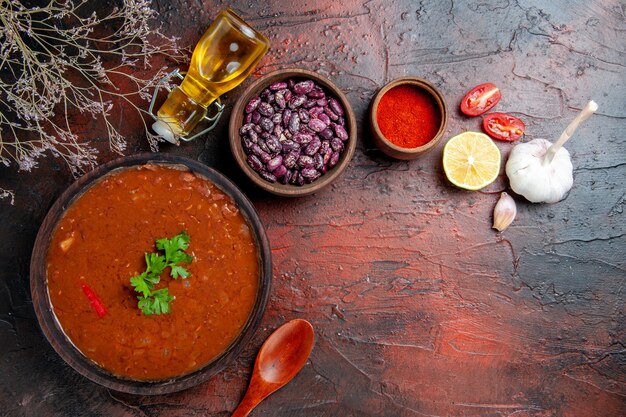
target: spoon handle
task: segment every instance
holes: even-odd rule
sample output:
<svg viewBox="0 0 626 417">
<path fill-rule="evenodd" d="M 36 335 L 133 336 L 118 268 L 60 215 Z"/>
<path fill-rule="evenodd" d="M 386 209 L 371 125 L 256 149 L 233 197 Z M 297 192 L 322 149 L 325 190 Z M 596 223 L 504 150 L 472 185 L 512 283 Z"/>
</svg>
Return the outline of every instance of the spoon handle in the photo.
<svg viewBox="0 0 626 417">
<path fill-rule="evenodd" d="M 230 417 L 244 417 L 248 416 L 251 411 L 257 406 L 260 401 L 256 398 L 253 398 L 246 394 L 243 399 Z"/>
</svg>

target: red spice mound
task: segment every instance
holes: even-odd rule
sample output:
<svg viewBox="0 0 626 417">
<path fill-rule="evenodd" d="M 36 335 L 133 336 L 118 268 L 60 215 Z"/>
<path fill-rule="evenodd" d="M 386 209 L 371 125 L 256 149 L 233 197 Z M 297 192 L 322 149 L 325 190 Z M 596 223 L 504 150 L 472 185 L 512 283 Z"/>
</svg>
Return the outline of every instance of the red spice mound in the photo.
<svg viewBox="0 0 626 417">
<path fill-rule="evenodd" d="M 377 109 L 377 123 L 383 135 L 392 143 L 403 148 L 414 148 L 428 143 L 438 132 L 441 122 L 441 116 L 438 105 L 432 96 L 421 88 L 411 85 L 399 85 L 386 92 L 380 100 Z"/>
</svg>

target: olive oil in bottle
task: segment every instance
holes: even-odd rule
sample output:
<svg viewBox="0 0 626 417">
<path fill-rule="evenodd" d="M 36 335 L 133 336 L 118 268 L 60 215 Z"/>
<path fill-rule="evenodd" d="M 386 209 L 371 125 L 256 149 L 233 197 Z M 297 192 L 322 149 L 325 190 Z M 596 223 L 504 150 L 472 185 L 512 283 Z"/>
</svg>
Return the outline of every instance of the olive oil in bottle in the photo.
<svg viewBox="0 0 626 417">
<path fill-rule="evenodd" d="M 194 49 L 189 70 L 180 86 L 173 89 L 157 113 L 157 120 L 153 125 L 154 131 L 169 142 L 176 143 L 178 138 L 187 135 L 206 115 L 208 106 L 224 93 L 236 87 L 247 77 L 267 51 L 269 47 L 269 41 L 230 9 L 226 9 L 219 14 L 202 37 Z"/>
</svg>

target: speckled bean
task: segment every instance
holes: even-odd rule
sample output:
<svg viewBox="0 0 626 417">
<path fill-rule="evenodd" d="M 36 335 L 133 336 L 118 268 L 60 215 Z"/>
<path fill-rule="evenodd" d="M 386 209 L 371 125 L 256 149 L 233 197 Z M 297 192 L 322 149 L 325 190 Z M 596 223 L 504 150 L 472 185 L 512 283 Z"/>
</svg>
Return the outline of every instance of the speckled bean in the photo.
<svg viewBox="0 0 626 417">
<path fill-rule="evenodd" d="M 335 98 L 330 98 L 329 101 L 329 106 L 332 111 L 339 116 L 343 116 L 344 114 L 344 110 L 343 108 Z"/>
<path fill-rule="evenodd" d="M 276 182 L 277 179 L 276 176 L 266 171 L 260 171 L 259 174 L 263 179 L 267 181 L 272 183 Z"/>
<path fill-rule="evenodd" d="M 262 117 L 259 122 L 259 124 L 264 131 L 266 132 L 270 132 L 272 131 L 274 127 L 274 123 L 268 118 L 266 117 Z"/>
<path fill-rule="evenodd" d="M 307 96 L 312 98 L 319 99 L 324 98 L 325 96 L 325 94 L 323 90 L 319 87 L 316 87 L 308 93 L 307 92 Z"/>
<path fill-rule="evenodd" d="M 300 174 L 299 176 L 299 171 L 294 171 L 290 180 L 289 183 L 293 185 L 298 185 L 298 181 Z M 302 185 L 304 183 L 303 179 L 302 181 Z"/>
<path fill-rule="evenodd" d="M 287 172 L 287 168 L 283 165 L 281 165 L 278 167 L 273 171 L 272 170 L 273 175 L 279 178 L 283 177 L 286 173 Z"/>
<path fill-rule="evenodd" d="M 274 109 L 269 103 L 265 102 L 261 102 L 258 106 L 258 112 L 263 116 L 271 116 L 275 113 Z"/>
<path fill-rule="evenodd" d="M 266 152 L 264 152 L 260 155 L 259 156 L 260 160 L 265 164 L 272 158 L 270 154 Z"/>
<path fill-rule="evenodd" d="M 250 123 L 247 123 L 242 126 L 239 131 L 240 135 L 244 136 L 245 135 L 250 131 L 253 129 L 254 125 Z"/>
<path fill-rule="evenodd" d="M 247 153 L 251 152 L 251 148 L 254 143 L 248 137 L 244 137 L 242 141 L 244 149 Z"/>
<path fill-rule="evenodd" d="M 334 135 L 333 131 L 329 128 L 328 127 L 326 128 L 320 132 L 319 131 L 319 136 L 323 138 L 323 139 L 330 140 Z"/>
<path fill-rule="evenodd" d="M 257 144 L 261 149 L 261 150 L 269 155 L 270 151 L 266 144 L 264 139 L 259 139 L 258 143 Z M 263 155 L 259 155 L 262 157 L 263 157 Z"/>
<path fill-rule="evenodd" d="M 315 168 L 311 167 L 306 167 L 301 170 L 301 174 L 303 178 L 304 178 L 310 182 L 318 178 L 321 174 Z"/>
<path fill-rule="evenodd" d="M 300 118 L 298 114 L 299 113 L 293 113 L 290 119 L 289 118 L 288 128 L 291 133 L 294 134 L 299 131 L 300 127 Z"/>
<path fill-rule="evenodd" d="M 326 152 L 322 153 L 323 157 L 323 164 L 324 166 L 328 165 L 330 158 L 332 155 L 333 151 L 329 148 Z"/>
<path fill-rule="evenodd" d="M 271 135 L 266 141 L 266 145 L 272 153 L 277 153 L 281 152 L 282 148 L 282 145 L 277 137 L 273 135 Z"/>
<path fill-rule="evenodd" d="M 312 157 L 307 155 L 300 155 L 297 162 L 300 167 L 310 167 L 314 165 L 314 162 Z"/>
<path fill-rule="evenodd" d="M 256 110 L 259 105 L 261 102 L 261 98 L 257 96 L 251 99 L 248 103 L 245 108 L 245 113 L 251 113 Z"/>
<path fill-rule="evenodd" d="M 296 167 L 298 161 L 299 155 L 300 154 L 293 152 L 289 152 L 283 159 L 283 165 L 290 169 Z"/>
<path fill-rule="evenodd" d="M 336 152 L 342 152 L 344 148 L 343 142 L 337 137 L 336 137 L 332 139 L 330 144 L 332 149 Z"/>
<path fill-rule="evenodd" d="M 331 121 L 328 115 L 324 113 L 323 113 L 318 116 L 318 119 L 322 121 L 325 125 L 326 126 L 330 125 Z"/>
<path fill-rule="evenodd" d="M 266 167 L 268 171 L 273 171 L 283 164 L 283 158 L 281 155 L 277 155 L 271 159 L 267 162 Z"/>
<path fill-rule="evenodd" d="M 283 184 L 288 184 L 293 174 L 293 173 L 291 170 L 287 169 L 285 169 L 285 174 L 280 178 L 280 182 Z"/>
<path fill-rule="evenodd" d="M 283 109 L 286 107 L 286 101 L 284 95 L 284 94 L 279 91 L 275 95 L 275 102 L 278 108 Z"/>
<path fill-rule="evenodd" d="M 259 172 L 264 169 L 264 165 L 261 161 L 256 155 L 253 154 L 248 156 L 247 161 L 251 168 L 258 172 Z"/>
<path fill-rule="evenodd" d="M 308 124 L 309 128 L 316 132 L 320 132 L 327 128 L 327 124 L 325 123 L 319 119 L 311 119 Z"/>
<path fill-rule="evenodd" d="M 300 132 L 303 133 L 311 135 L 315 135 L 316 133 L 316 132 L 309 128 L 307 123 L 307 125 L 301 125 Z"/>
<path fill-rule="evenodd" d="M 282 152 L 287 153 L 294 151 L 299 151 L 300 147 L 300 145 L 291 140 L 286 140 L 281 143 Z"/>
<path fill-rule="evenodd" d="M 254 143 L 251 147 L 251 149 L 252 153 L 258 156 L 259 156 L 264 152 L 260 146 L 259 147 L 258 143 Z"/>
<path fill-rule="evenodd" d="M 329 140 L 326 140 L 322 141 L 319 151 L 319 153 L 324 154 L 325 154 L 331 150 L 329 149 L 331 149 Z"/>
<path fill-rule="evenodd" d="M 313 138 L 309 144 L 305 147 L 304 152 L 306 155 L 313 156 L 319 151 L 321 144 L 321 142 L 317 137 Z"/>
<path fill-rule="evenodd" d="M 293 110 L 298 108 L 302 106 L 306 101 L 307 97 L 303 95 L 297 95 L 290 100 L 288 104 L 289 108 Z"/>
<path fill-rule="evenodd" d="M 316 153 L 313 157 L 314 161 L 314 168 L 319 171 L 320 170 L 321 170 L 324 164 L 323 157 L 320 153 Z"/>
<path fill-rule="evenodd" d="M 256 131 L 255 130 L 251 130 L 248 132 L 248 136 L 254 143 L 258 142 L 258 135 Z"/>
<path fill-rule="evenodd" d="M 306 94 L 310 92 L 314 89 L 315 85 L 315 83 L 311 80 L 307 80 L 296 83 L 293 87 L 293 91 L 298 94 Z"/>
<path fill-rule="evenodd" d="M 338 138 L 342 140 L 343 141 L 347 141 L 349 137 L 347 132 L 344 127 L 338 124 L 333 124 L 333 127 Z"/>
<path fill-rule="evenodd" d="M 329 161 L 328 162 L 328 166 L 329 168 L 333 168 L 338 163 L 340 155 L 339 152 L 333 152 L 330 157 Z"/>
<path fill-rule="evenodd" d="M 309 110 L 310 117 L 313 118 L 318 118 L 319 114 L 323 113 L 324 112 L 324 108 L 322 107 L 316 106 L 318 107 L 313 107 L 313 108 Z"/>
<path fill-rule="evenodd" d="M 282 123 L 284 128 L 288 128 L 288 124 L 292 114 L 292 111 L 289 109 L 285 109 L 282 115 Z"/>
<path fill-rule="evenodd" d="M 302 109 L 302 108 L 298 110 L 298 114 L 302 123 L 308 123 L 310 119 L 310 117 L 309 113 L 306 109 Z"/>
<path fill-rule="evenodd" d="M 327 106 L 324 108 L 324 112 L 331 120 L 336 121 L 339 119 L 339 116 L 332 111 L 329 106 Z"/>
<path fill-rule="evenodd" d="M 293 141 L 301 145 L 305 145 L 309 143 L 313 138 L 314 137 L 310 134 L 301 132 L 298 132 L 293 135 Z"/>
<path fill-rule="evenodd" d="M 286 89 L 288 86 L 289 85 L 285 82 L 281 81 L 271 84 L 269 87 L 270 90 L 275 91 Z"/>
</svg>

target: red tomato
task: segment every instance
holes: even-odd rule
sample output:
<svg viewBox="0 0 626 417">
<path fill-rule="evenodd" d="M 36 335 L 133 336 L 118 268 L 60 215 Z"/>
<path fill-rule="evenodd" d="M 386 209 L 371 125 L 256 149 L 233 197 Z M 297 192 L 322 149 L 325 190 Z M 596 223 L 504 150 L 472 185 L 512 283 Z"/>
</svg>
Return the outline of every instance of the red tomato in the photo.
<svg viewBox="0 0 626 417">
<path fill-rule="evenodd" d="M 523 135 L 525 128 L 525 124 L 519 119 L 506 113 L 494 112 L 486 115 L 483 119 L 483 129 L 488 135 L 495 139 L 506 141 L 514 141 L 518 139 Z"/>
<path fill-rule="evenodd" d="M 460 108 L 463 113 L 469 116 L 477 116 L 486 112 L 495 106 L 499 101 L 501 97 L 501 93 L 497 86 L 491 83 L 484 83 L 475 87 L 465 95 L 461 102 Z"/>
</svg>

